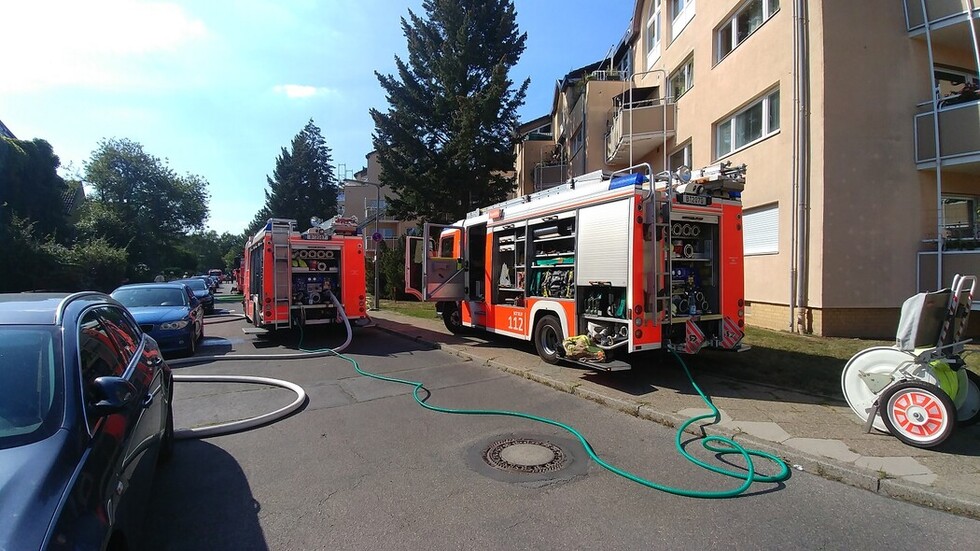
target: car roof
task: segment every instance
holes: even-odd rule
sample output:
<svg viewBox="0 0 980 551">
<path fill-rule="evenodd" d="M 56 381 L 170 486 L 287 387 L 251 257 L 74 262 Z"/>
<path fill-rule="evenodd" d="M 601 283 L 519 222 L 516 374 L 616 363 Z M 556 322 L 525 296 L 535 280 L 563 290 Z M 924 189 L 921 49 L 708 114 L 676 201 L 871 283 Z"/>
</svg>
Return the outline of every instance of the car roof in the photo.
<svg viewBox="0 0 980 551">
<path fill-rule="evenodd" d="M 178 282 L 161 283 L 145 283 L 129 284 L 121 286 L 114 290 L 113 292 L 120 290 L 135 288 L 160 288 L 183 289 L 187 286 L 183 283 Z"/>
<path fill-rule="evenodd" d="M 102 293 L 90 292 L 80 293 L 18 293 L 0 294 L 0 325 L 55 325 L 60 323 L 60 316 L 69 302 L 80 299 L 98 302 L 114 301 Z"/>
</svg>

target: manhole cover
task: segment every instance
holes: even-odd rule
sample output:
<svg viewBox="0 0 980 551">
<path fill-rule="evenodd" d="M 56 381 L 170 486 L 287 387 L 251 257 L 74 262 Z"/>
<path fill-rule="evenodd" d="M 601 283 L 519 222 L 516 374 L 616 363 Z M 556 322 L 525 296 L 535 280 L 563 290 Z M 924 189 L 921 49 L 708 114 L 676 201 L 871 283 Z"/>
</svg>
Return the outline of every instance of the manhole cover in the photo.
<svg viewBox="0 0 980 551">
<path fill-rule="evenodd" d="M 561 448 L 549 442 L 540 440 L 524 438 L 510 438 L 492 442 L 483 455 L 485 462 L 495 468 L 500 470 L 533 474 L 554 472 L 561 469 L 566 464 L 566 457 Z"/>
</svg>

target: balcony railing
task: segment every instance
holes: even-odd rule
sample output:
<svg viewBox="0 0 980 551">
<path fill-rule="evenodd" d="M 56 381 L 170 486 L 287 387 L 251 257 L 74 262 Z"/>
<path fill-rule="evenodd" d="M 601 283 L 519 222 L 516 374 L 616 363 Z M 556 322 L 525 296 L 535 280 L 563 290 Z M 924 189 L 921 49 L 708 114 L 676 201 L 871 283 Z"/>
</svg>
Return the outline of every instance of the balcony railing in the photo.
<svg viewBox="0 0 980 551">
<path fill-rule="evenodd" d="M 940 27 L 968 20 L 970 13 L 963 0 L 926 0 L 926 11 L 928 15 L 930 24 Z M 907 27 L 910 32 L 925 28 L 925 17 L 922 12 L 921 0 L 905 0 Z M 980 17 L 980 10 L 974 10 L 973 17 Z"/>
<path fill-rule="evenodd" d="M 978 265 L 980 265 L 980 250 L 950 250 L 943 252 L 942 265 L 942 278 L 937 278 L 937 252 L 933 251 L 919 252 L 917 259 L 917 292 L 925 292 L 935 290 L 939 286 L 948 286 L 955 274 L 976 274 Z M 980 310 L 980 300 L 974 300 L 972 307 L 974 311 Z"/>
<path fill-rule="evenodd" d="M 567 164 L 539 164 L 534 167 L 534 191 L 539 191 L 560 185 L 566 182 L 567 178 L 568 168 Z"/>
<path fill-rule="evenodd" d="M 654 150 L 675 134 L 676 103 L 659 99 L 651 99 L 622 104 L 614 113 L 606 137 L 606 160 L 608 164 L 620 164 L 628 161 L 631 155 L 635 160 Z"/>
<path fill-rule="evenodd" d="M 970 101 L 970 102 L 946 106 L 939 109 L 940 155 L 944 165 L 964 165 L 968 168 L 974 167 L 980 173 L 980 101 Z M 920 107 L 928 107 L 928 111 L 914 115 L 916 162 L 920 168 L 928 168 L 935 165 L 936 157 L 934 126 L 934 112 L 929 103 Z"/>
</svg>

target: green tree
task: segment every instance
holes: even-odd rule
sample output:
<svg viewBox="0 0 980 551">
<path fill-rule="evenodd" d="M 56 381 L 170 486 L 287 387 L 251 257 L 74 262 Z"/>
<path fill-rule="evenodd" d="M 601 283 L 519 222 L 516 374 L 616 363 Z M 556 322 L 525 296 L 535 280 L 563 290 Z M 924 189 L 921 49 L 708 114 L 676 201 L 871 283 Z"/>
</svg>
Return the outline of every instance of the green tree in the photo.
<svg viewBox="0 0 980 551">
<path fill-rule="evenodd" d="M 93 188 L 93 194 L 87 200 L 87 208 L 82 212 L 78 225 L 84 229 L 88 238 L 104 237 L 110 245 L 128 250 L 132 276 L 136 265 L 145 265 L 149 271 L 159 270 L 175 252 L 186 232 L 202 228 L 208 216 L 206 179 L 194 174 L 178 175 L 163 161 L 145 152 L 141 144 L 127 139 L 110 139 L 101 141 L 85 166 L 85 179 Z"/>
<path fill-rule="evenodd" d="M 381 180 L 398 195 L 389 202 L 389 213 L 402 218 L 418 218 L 443 222 L 461 219 L 472 208 L 502 200 L 514 186 L 513 178 L 505 175 L 513 170 L 515 157 L 512 132 L 517 122 L 517 108 L 523 104 L 529 79 L 516 88 L 507 75 L 525 49 L 526 34 L 519 34 L 513 0 L 424 0 L 425 19 L 409 10 L 409 20 L 402 18 L 402 29 L 407 40 L 408 64 L 396 56 L 397 76 L 376 74 L 390 104 L 386 114 L 372 108 L 371 114 L 376 126 L 373 142 L 382 169 Z"/>
<path fill-rule="evenodd" d="M 37 139 L 29 141 L 0 138 L 0 224 L 11 224 L 14 215 L 33 223 L 32 232 L 41 235 L 54 235 L 63 240 L 67 238 L 66 232 L 68 224 L 64 211 L 64 194 L 69 188 L 57 172 L 60 162 L 48 141 Z"/>
<path fill-rule="evenodd" d="M 304 128 L 293 139 L 288 150 L 285 146 L 276 160 L 276 166 L 272 177 L 267 177 L 268 188 L 265 192 L 265 204 L 256 215 L 245 233 L 252 236 L 269 218 L 295 218 L 303 229 L 312 217 L 327 219 L 337 214 L 337 203 L 338 185 L 332 163 L 331 151 L 319 129 L 311 118 Z"/>
</svg>

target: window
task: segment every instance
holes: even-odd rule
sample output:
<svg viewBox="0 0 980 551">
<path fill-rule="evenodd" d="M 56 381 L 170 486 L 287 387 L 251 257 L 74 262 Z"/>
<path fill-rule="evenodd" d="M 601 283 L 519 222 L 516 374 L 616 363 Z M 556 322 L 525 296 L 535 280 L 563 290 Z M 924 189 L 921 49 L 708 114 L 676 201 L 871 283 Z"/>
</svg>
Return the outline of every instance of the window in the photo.
<svg viewBox="0 0 980 551">
<path fill-rule="evenodd" d="M 942 200 L 943 210 L 944 239 L 956 240 L 971 240 L 980 238 L 980 225 L 978 225 L 978 217 L 980 213 L 976 197 L 944 196 Z"/>
<path fill-rule="evenodd" d="M 86 404 L 93 403 L 92 384 L 98 377 L 107 376 L 122 376 L 125 366 L 117 350 L 107 329 L 102 323 L 95 310 L 91 310 L 82 317 L 79 327 L 78 336 L 78 343 L 82 381 L 82 389 Z M 94 430 L 97 419 L 91 416 L 88 420 L 90 430 Z"/>
<path fill-rule="evenodd" d="M 689 89 L 693 87 L 694 74 L 693 63 L 693 54 L 671 75 L 669 80 L 671 95 L 675 101 L 685 94 Z"/>
<path fill-rule="evenodd" d="M 395 234 L 394 229 L 390 228 L 381 228 L 380 231 L 381 234 L 384 239 L 390 239 L 395 237 Z"/>
<path fill-rule="evenodd" d="M 672 18 L 671 39 L 674 40 L 682 31 L 695 15 L 695 0 L 671 0 L 672 6 Z"/>
<path fill-rule="evenodd" d="M 728 20 L 716 31 L 717 59 L 719 61 L 726 56 L 779 10 L 779 0 L 751 0 L 745 4 Z"/>
<path fill-rule="evenodd" d="M 671 154 L 668 161 L 668 169 L 673 172 L 682 166 L 692 167 L 692 146 L 690 141 L 672 154 Z"/>
<path fill-rule="evenodd" d="M 124 361 L 128 363 L 136 353 L 142 340 L 138 329 L 136 329 L 123 312 L 116 308 L 107 307 L 98 309 L 105 325 L 114 338 L 119 350 L 122 352 Z"/>
<path fill-rule="evenodd" d="M 572 158 L 577 154 L 584 144 L 584 133 L 581 125 L 575 132 L 572 137 L 571 144 Z"/>
<path fill-rule="evenodd" d="M 733 116 L 721 122 L 716 125 L 716 158 L 722 157 L 740 149 L 747 147 L 764 138 L 777 132 L 779 128 L 779 91 L 776 90 L 753 103 Z"/>
<path fill-rule="evenodd" d="M 779 218 L 778 204 L 766 206 L 747 210 L 743 214 L 743 237 L 744 255 L 778 254 Z"/>
<path fill-rule="evenodd" d="M 623 80 L 628 80 L 632 75 L 632 62 L 633 52 L 632 48 L 629 48 L 620 61 L 617 67 L 618 70 L 622 76 Z M 551 132 L 550 129 L 551 125 L 549 123 L 548 128 L 548 133 L 550 136 Z"/>
<path fill-rule="evenodd" d="M 660 17 L 662 9 L 662 0 L 651 0 L 649 12 L 646 27 L 646 61 L 648 70 L 652 68 L 654 63 L 660 58 L 661 52 L 660 44 L 661 40 L 661 28 Z"/>
</svg>

